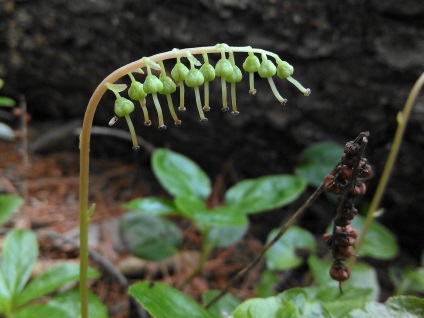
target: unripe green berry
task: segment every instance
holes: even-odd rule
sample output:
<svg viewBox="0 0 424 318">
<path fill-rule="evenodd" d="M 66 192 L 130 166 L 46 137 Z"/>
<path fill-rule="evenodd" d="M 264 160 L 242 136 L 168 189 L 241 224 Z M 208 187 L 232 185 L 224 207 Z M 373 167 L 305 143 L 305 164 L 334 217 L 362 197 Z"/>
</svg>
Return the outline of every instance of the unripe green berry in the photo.
<svg viewBox="0 0 424 318">
<path fill-rule="evenodd" d="M 159 93 L 165 95 L 174 93 L 176 90 L 176 85 L 174 81 L 168 76 L 161 76 L 160 79 L 163 85 L 163 87 L 160 91 L 159 89 Z"/>
<path fill-rule="evenodd" d="M 248 72 L 251 73 L 258 72 L 260 67 L 260 61 L 258 57 L 252 54 L 252 55 L 249 54 L 243 64 L 243 69 Z"/>
<path fill-rule="evenodd" d="M 217 63 L 215 67 L 216 76 L 227 77 L 232 71 L 232 65 L 228 59 L 222 58 L 217 62 Z"/>
<path fill-rule="evenodd" d="M 204 77 L 202 73 L 197 69 L 195 68 L 191 68 L 185 80 L 185 84 L 189 87 L 196 87 L 201 86 L 204 82 Z"/>
<path fill-rule="evenodd" d="M 134 105 L 130 100 L 123 97 L 118 97 L 115 102 L 114 107 L 114 111 L 115 113 L 118 117 L 122 117 L 130 114 L 134 109 Z"/>
<path fill-rule="evenodd" d="M 173 68 L 171 71 L 171 73 L 172 79 L 173 79 L 177 82 L 181 82 L 185 80 L 186 77 L 189 72 L 189 69 L 185 65 L 180 62 L 178 62 Z"/>
<path fill-rule="evenodd" d="M 131 99 L 137 101 L 139 101 L 145 98 L 147 95 L 143 88 L 143 84 L 137 81 L 133 81 L 135 82 L 132 82 L 130 87 L 128 91 L 128 94 Z"/>
<path fill-rule="evenodd" d="M 274 76 L 276 73 L 276 66 L 269 60 L 264 60 L 261 64 L 258 72 L 261 77 L 264 78 L 268 78 Z"/>
<path fill-rule="evenodd" d="M 163 89 L 163 83 L 154 75 L 148 75 L 146 78 L 146 79 L 143 86 L 144 90 L 147 94 L 154 94 Z"/>
<path fill-rule="evenodd" d="M 294 70 L 293 66 L 288 63 L 284 61 L 282 63 L 278 63 L 277 68 L 277 76 L 282 79 L 284 79 L 292 75 L 294 71 Z"/>
<path fill-rule="evenodd" d="M 200 69 L 199 69 L 202 74 L 203 74 L 205 83 L 206 82 L 209 82 L 214 80 L 216 75 L 214 67 L 208 63 L 204 63 Z"/>
<path fill-rule="evenodd" d="M 237 83 L 241 81 L 242 79 L 242 74 L 240 68 L 235 65 L 232 65 L 232 71 L 226 78 L 225 76 L 225 80 L 231 83 Z"/>
</svg>

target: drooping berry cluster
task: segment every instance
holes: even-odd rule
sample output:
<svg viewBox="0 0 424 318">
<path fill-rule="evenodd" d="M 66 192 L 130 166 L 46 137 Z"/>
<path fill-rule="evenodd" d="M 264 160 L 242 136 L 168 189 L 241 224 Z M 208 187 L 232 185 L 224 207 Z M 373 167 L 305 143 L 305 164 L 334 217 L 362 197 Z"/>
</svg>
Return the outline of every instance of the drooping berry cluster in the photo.
<svg viewBox="0 0 424 318">
<path fill-rule="evenodd" d="M 338 195 L 337 200 L 338 208 L 334 223 L 332 234 L 325 233 L 322 237 L 331 251 L 334 261 L 329 273 L 332 278 L 340 283 L 349 279 L 350 275 L 349 269 L 343 262 L 353 255 L 353 249 L 357 235 L 357 231 L 351 226 L 351 222 L 358 212 L 354 205 L 354 201 L 356 197 L 364 195 L 366 190 L 365 184 L 361 179 L 368 178 L 371 174 L 371 166 L 367 163 L 367 159 L 362 157 L 366 145 L 368 141 L 369 132 L 362 133 L 353 141 L 346 143 L 342 157 L 338 165 L 331 174 L 327 175 L 324 180 L 324 187 L 327 192 L 333 193 Z"/>
<path fill-rule="evenodd" d="M 116 95 L 114 110 L 115 115 L 108 125 L 113 125 L 121 117 L 125 117 L 129 127 L 133 142 L 133 149 L 139 149 L 133 126 L 129 114 L 134 111 L 134 102 L 139 102 L 144 116 L 144 125 L 150 126 L 151 122 L 146 104 L 146 97 L 151 94 L 158 117 L 158 129 L 162 130 L 167 128 L 164 123 L 162 109 L 158 98 L 158 94 L 166 96 L 169 110 L 176 126 L 181 125 L 181 121 L 175 112 L 171 96 L 176 90 L 178 85 L 180 94 L 178 111 L 186 111 L 184 98 L 185 94 L 184 86 L 194 88 L 197 109 L 201 122 L 207 122 L 204 112 L 210 111 L 209 98 L 209 82 L 213 81 L 216 77 L 220 77 L 222 94 L 222 111 L 228 111 L 227 94 L 227 83 L 230 84 L 232 114 L 236 115 L 239 113 L 236 103 L 236 83 L 240 82 L 243 76 L 242 72 L 235 62 L 234 53 L 239 52 L 249 53 L 243 64 L 243 70 L 249 73 L 250 94 L 255 94 L 254 81 L 254 73 L 258 73 L 260 77 L 267 79 L 274 95 L 280 103 L 284 104 L 288 101 L 279 94 L 272 78 L 275 74 L 282 79 L 286 79 L 296 86 L 306 96 L 310 95 L 310 90 L 304 87 L 291 76 L 294 70 L 290 64 L 282 60 L 274 53 L 259 49 L 254 49 L 250 47 L 231 47 L 225 44 L 218 44 L 214 47 L 195 48 L 196 54 L 202 54 L 204 62 L 203 64 L 192 54 L 190 49 L 179 50 L 175 49 L 169 52 L 167 59 L 176 58 L 176 63 L 168 76 L 162 59 L 156 62 L 149 58 L 145 57 L 141 59 L 148 71 L 143 84 L 136 80 L 132 73 L 145 73 L 140 67 L 126 74 L 131 78 L 131 84 L 128 93 L 129 99 L 123 97 L 118 94 L 126 89 L 128 85 L 107 83 L 106 87 Z M 207 52 L 220 53 L 221 57 L 214 67 L 209 62 Z M 204 85 L 204 102 L 202 106 L 199 87 Z M 188 59 L 190 67 L 188 67 L 180 61 L 183 57 Z M 152 69 L 160 72 L 159 77 L 154 74 Z M 268 58 L 272 56 L 277 66 Z M 261 61 L 255 54 L 261 55 Z"/>
</svg>

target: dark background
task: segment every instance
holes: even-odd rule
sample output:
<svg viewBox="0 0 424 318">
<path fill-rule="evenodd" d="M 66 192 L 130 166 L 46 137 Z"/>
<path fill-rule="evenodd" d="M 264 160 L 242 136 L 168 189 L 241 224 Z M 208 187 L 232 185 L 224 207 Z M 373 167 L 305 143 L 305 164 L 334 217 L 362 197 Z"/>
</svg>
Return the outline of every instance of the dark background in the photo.
<svg viewBox="0 0 424 318">
<path fill-rule="evenodd" d="M 238 86 L 237 97 L 240 113 L 237 117 L 218 111 L 221 107 L 219 81 L 211 84 L 212 106 L 207 125 L 199 124 L 192 90 L 186 89 L 188 111 L 180 115 L 184 126 L 176 129 L 166 111 L 167 131 L 159 131 L 136 124 L 137 133 L 156 146 L 167 146 L 196 160 L 213 179 L 230 163 L 231 171 L 228 185 L 238 180 L 270 174 L 293 172 L 302 149 L 316 142 L 333 141 L 342 145 L 357 136 L 362 131 L 369 130 L 371 134 L 366 156 L 374 168 L 374 178 L 368 182 L 367 201 L 372 198 L 396 129 L 396 113 L 400 111 L 413 84 L 424 69 L 424 2 L 420 0 L 389 1 L 371 0 L 331 1 L 261 0 L 142 1 L 132 0 L 115 1 L 97 0 L 16 1 L 2 0 L 0 4 L 0 76 L 7 84 L 2 94 L 14 97 L 25 96 L 32 119 L 30 136 L 35 144 L 45 134 L 58 134 L 66 123 L 82 119 L 86 105 L 93 91 L 101 80 L 118 67 L 143 57 L 177 48 L 214 45 L 222 42 L 237 46 L 249 45 L 275 52 L 295 67 L 294 77 L 312 90 L 311 96 L 305 97 L 286 81 L 276 80 L 279 90 L 290 101 L 283 108 L 274 98 L 266 80 L 257 79 L 257 96 L 249 96 L 247 76 Z M 397 164 L 382 204 L 386 212 L 379 220 L 396 233 L 403 251 L 418 260 L 424 245 L 422 226 L 424 222 L 423 196 L 424 184 L 424 99 L 422 93 L 413 111 Z M 133 160 L 130 143 L 109 137 L 93 136 L 92 156 Z M 301 221 L 302 225 L 319 234 L 334 215 L 335 207 L 323 201 L 308 211 Z M 113 95 L 107 94 L 101 104 L 95 119 L 95 125 L 106 126 L 112 115 Z M 72 134 L 57 144 L 35 148 L 33 152 L 77 149 L 77 138 Z M 275 225 L 274 218 L 284 216 L 285 210 L 254 217 L 254 222 Z M 148 156 L 138 158 L 144 170 L 149 166 Z M 133 118 L 134 122 L 143 122 L 139 111 Z M 245 56 L 235 55 L 239 64 Z M 119 126 L 126 129 L 123 120 Z"/>
</svg>

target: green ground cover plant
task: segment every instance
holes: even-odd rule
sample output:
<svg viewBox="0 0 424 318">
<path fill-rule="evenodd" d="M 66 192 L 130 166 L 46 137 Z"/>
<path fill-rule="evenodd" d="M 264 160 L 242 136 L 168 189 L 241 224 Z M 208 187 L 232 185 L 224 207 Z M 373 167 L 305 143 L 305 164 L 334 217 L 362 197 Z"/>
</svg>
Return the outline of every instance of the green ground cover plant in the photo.
<svg viewBox="0 0 424 318">
<path fill-rule="evenodd" d="M 355 198 L 364 195 L 366 187 L 364 181 L 372 172 L 363 155 L 369 135 L 366 131 L 343 147 L 328 142 L 314 145 L 303 152 L 293 175 L 272 175 L 242 181 L 228 188 L 222 201 L 211 201 L 212 183 L 200 166 L 182 155 L 166 149 L 157 149 L 152 156 L 152 167 L 157 178 L 171 198 L 142 198 L 131 201 L 125 207 L 131 211 L 122 220 L 121 225 L 133 254 L 144 259 L 158 261 L 180 252 L 183 236 L 177 225 L 169 220 L 169 215 L 190 220 L 202 235 L 201 260 L 190 279 L 201 274 L 205 263 L 214 248 L 224 248 L 241 240 L 247 229 L 249 215 L 283 207 L 294 202 L 305 190 L 307 185 L 318 188 L 283 225 L 271 231 L 263 250 L 221 290 L 206 290 L 201 305 L 177 289 L 159 282 L 137 282 L 129 288 L 129 293 L 154 317 L 211 317 L 215 318 L 288 317 L 422 317 L 424 313 L 424 299 L 415 296 L 423 292 L 424 279 L 423 262 L 419 268 L 390 269 L 390 276 L 395 287 L 394 295 L 384 303 L 377 302 L 380 289 L 374 268 L 354 255 L 381 260 L 391 259 L 398 253 L 396 238 L 376 221 L 372 222 L 392 170 L 413 104 L 424 82 L 423 74 L 414 86 L 403 110 L 398 116 L 398 127 L 390 154 L 378 187 L 367 213 L 360 213 L 355 206 Z M 249 94 L 255 94 L 255 73 L 268 81 L 271 91 L 279 103 L 284 104 L 288 101 L 277 91 L 273 77 L 287 79 L 306 96 L 311 93 L 292 77 L 293 67 L 272 52 L 248 47 L 232 47 L 224 44 L 214 46 L 170 51 L 136 61 L 113 72 L 96 89 L 87 108 L 80 139 L 81 162 L 80 183 L 80 267 L 70 264 L 58 266 L 30 280 L 30 275 L 39 255 L 37 239 L 32 231 L 12 230 L 5 236 L 0 264 L 0 313 L 6 317 L 107 317 L 107 309 L 96 296 L 88 291 L 88 279 L 97 277 L 98 273 L 88 267 L 88 224 L 96 206 L 88 206 L 89 143 L 93 116 L 102 96 L 109 90 L 115 95 L 114 114 L 108 125 L 112 125 L 121 117 L 125 118 L 131 135 L 133 150 L 140 149 L 130 114 L 134 111 L 136 102 L 141 106 L 146 127 L 152 125 L 151 107 L 147 106 L 147 96 L 152 99 L 158 129 L 166 129 L 161 103 L 162 94 L 175 125 L 180 126 L 182 122 L 175 111 L 172 96 L 178 90 L 179 100 L 178 111 L 186 111 L 185 86 L 193 90 L 200 123 L 207 123 L 206 113 L 214 108 L 209 103 L 209 83 L 218 77 L 221 84 L 222 102 L 221 111 L 231 111 L 232 116 L 239 114 L 236 97 L 236 86 L 246 72 L 249 79 Z M 323 191 L 337 206 L 336 216 L 322 237 L 329 250 L 326 256 L 317 255 L 317 241 L 313 234 L 294 223 Z M 242 302 L 229 291 L 262 259 L 266 266 L 255 289 L 256 297 Z M 305 285 L 278 292 L 279 275 L 306 265 L 310 274 L 304 277 Z M 24 202 L 19 196 L 1 194 L 0 199 L 0 224 L 5 223 Z M 12 141 L 15 132 L 7 126 L 0 126 L 0 138 Z M 8 97 L 0 97 L 0 107 L 13 107 L 16 103 Z M 247 54 L 241 69 L 234 58 L 237 52 Z M 80 280 L 80 288 L 70 288 L 58 293 L 58 289 Z M 209 63 L 208 54 L 221 54 L 215 66 Z M 308 257 L 298 257 L 298 249 L 308 252 Z M 143 83 L 137 80 L 139 73 L 146 75 Z M 170 63 L 173 67 L 169 73 L 166 69 Z M 203 64 L 197 59 L 196 55 L 202 56 Z M 203 85 L 203 102 L 200 90 Z"/>
</svg>

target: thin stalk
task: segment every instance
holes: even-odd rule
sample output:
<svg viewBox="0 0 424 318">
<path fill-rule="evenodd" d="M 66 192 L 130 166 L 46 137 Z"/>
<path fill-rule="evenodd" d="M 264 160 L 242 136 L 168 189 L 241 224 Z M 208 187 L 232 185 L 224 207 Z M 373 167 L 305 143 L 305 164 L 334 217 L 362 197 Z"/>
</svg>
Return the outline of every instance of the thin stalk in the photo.
<svg viewBox="0 0 424 318">
<path fill-rule="evenodd" d="M 281 104 L 285 104 L 287 103 L 287 99 L 283 98 L 279 93 L 272 78 L 273 77 L 269 77 L 267 78 L 272 91 L 274 95 Z"/>
<path fill-rule="evenodd" d="M 203 123 L 207 122 L 207 118 L 205 116 L 203 111 L 202 106 L 200 95 L 199 88 L 197 85 L 196 87 L 194 87 L 196 103 L 198 111 L 200 117 L 200 121 Z"/>
<path fill-rule="evenodd" d="M 403 111 L 399 112 L 397 118 L 398 124 L 391 149 L 381 177 L 378 184 L 375 194 L 369 207 L 362 232 L 355 246 L 356 253 L 358 254 L 371 223 L 375 212 L 378 208 L 392 172 L 402 141 L 412 108 L 421 89 L 424 85 L 424 74 L 423 72 L 415 83 L 406 101 Z M 350 261 L 349 268 L 355 263 L 355 256 Z"/>
<path fill-rule="evenodd" d="M 125 115 L 125 118 L 127 122 L 129 128 L 132 141 L 133 145 L 133 150 L 139 150 L 140 148 L 139 144 L 138 143 L 137 138 L 133 124 L 129 115 Z"/>
<path fill-rule="evenodd" d="M 148 112 L 146 105 L 146 98 L 143 98 L 143 99 L 139 101 L 141 108 L 143 112 L 144 120 L 144 125 L 147 126 L 151 126 L 151 123 Z"/>
<path fill-rule="evenodd" d="M 89 101 L 85 113 L 80 138 L 80 178 L 79 201 L 80 250 L 80 291 L 81 313 L 81 318 L 88 318 L 88 281 L 87 277 L 88 265 L 88 225 L 89 221 L 87 217 L 88 205 L 89 183 L 89 164 L 90 136 L 95 112 L 102 97 L 107 90 L 106 83 L 114 83 L 122 77 L 135 70 L 146 66 L 146 62 L 141 59 L 120 67 L 106 77 L 98 86 L 93 93 Z M 169 51 L 151 56 L 149 59 L 155 62 L 187 56 L 188 53 L 194 54 L 211 53 L 220 53 L 222 50 L 218 44 L 217 46 L 197 47 L 174 51 Z M 279 60 L 279 58 L 277 54 L 259 49 L 253 49 L 250 47 L 231 47 L 232 52 L 242 52 L 265 53 Z M 291 77 L 287 80 L 291 81 Z"/>
<path fill-rule="evenodd" d="M 254 267 L 261 261 L 265 254 L 285 233 L 294 223 L 300 216 L 318 197 L 321 193 L 324 186 L 322 182 L 321 184 L 307 200 L 303 204 L 289 219 L 286 223 L 280 230 L 276 236 L 268 243 L 264 246 L 261 252 L 257 255 L 255 259 L 240 271 L 231 279 L 220 293 L 203 306 L 208 309 L 212 305 L 222 297 L 237 283 Z"/>
<path fill-rule="evenodd" d="M 222 77 L 221 76 L 221 80 L 222 96 L 222 108 L 221 110 L 226 112 L 229 109 L 227 103 L 227 95 L 226 82 L 224 78 Z"/>
<path fill-rule="evenodd" d="M 236 96 L 236 83 L 231 83 L 231 92 L 232 110 L 232 114 L 236 115 L 239 114 L 238 109 L 237 111 Z"/>
<path fill-rule="evenodd" d="M 203 110 L 206 111 L 210 111 L 209 98 L 209 82 L 205 82 L 204 85 L 204 105 Z"/>
<path fill-rule="evenodd" d="M 177 126 L 179 126 L 181 125 L 181 121 L 176 114 L 174 109 L 172 99 L 170 94 L 166 94 L 168 105 L 171 115 L 174 120 L 174 124 Z"/>
</svg>

